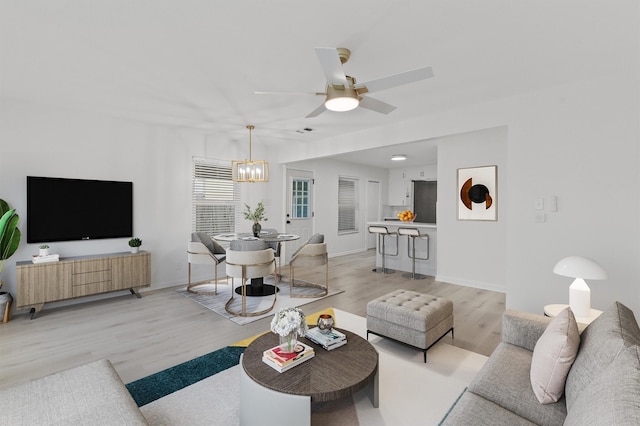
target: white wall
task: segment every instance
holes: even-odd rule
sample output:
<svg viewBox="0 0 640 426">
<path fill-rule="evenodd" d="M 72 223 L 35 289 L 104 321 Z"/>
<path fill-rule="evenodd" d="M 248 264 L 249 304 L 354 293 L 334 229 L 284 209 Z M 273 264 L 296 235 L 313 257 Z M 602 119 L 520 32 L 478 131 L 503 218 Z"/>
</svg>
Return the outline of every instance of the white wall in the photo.
<svg viewBox="0 0 640 426">
<path fill-rule="evenodd" d="M 506 166 L 507 174 L 501 174 L 506 183 L 500 186 L 501 208 L 507 212 L 499 215 L 499 222 L 506 221 L 506 254 L 505 259 L 507 307 L 541 313 L 545 303 L 567 303 L 570 280 L 551 273 L 555 263 L 567 255 L 582 255 L 594 258 L 608 270 L 609 280 L 591 283 L 593 308 L 604 309 L 617 299 L 640 315 L 640 202 L 638 187 L 640 180 L 640 126 L 638 46 L 636 31 L 635 48 L 620 57 L 620 71 L 609 75 L 475 105 L 462 109 L 442 112 L 381 129 L 373 129 L 354 135 L 344 135 L 330 143 L 315 147 L 314 155 L 329 155 L 332 147 L 344 147 L 354 143 L 360 150 L 365 139 L 372 147 L 397 144 L 499 127 L 507 128 Z M 558 213 L 545 212 L 548 220 L 542 224 L 534 222 L 533 199 L 558 196 Z M 450 279 L 465 282 L 469 274 L 461 270 L 447 272 Z M 293 159 L 304 157 L 306 153 L 289 151 L 283 155 Z M 440 213 L 437 221 L 445 220 Z M 609 40 L 614 46 L 617 40 Z"/>
<path fill-rule="evenodd" d="M 383 169 L 327 159 L 311 160 L 291 163 L 286 166 L 296 169 L 313 171 L 315 180 L 314 193 L 315 232 L 324 234 L 328 252 L 332 256 L 360 252 L 366 250 L 366 239 L 368 232 L 366 224 L 366 188 L 367 180 L 376 180 L 380 182 L 380 205 L 386 204 L 388 177 L 387 169 Z M 359 178 L 360 207 L 359 228 L 357 233 L 338 235 L 338 211 L 337 207 L 338 187 L 338 180 L 339 176 Z"/>
<path fill-rule="evenodd" d="M 503 127 L 465 133 L 439 139 L 438 145 L 438 203 L 437 207 L 438 227 L 438 247 L 437 280 L 497 291 L 506 292 L 506 232 L 507 226 L 506 207 L 509 202 L 507 185 L 509 172 L 507 165 L 507 130 Z M 457 168 L 497 165 L 497 196 L 494 195 L 498 211 L 498 221 L 465 221 L 457 220 L 458 193 L 457 178 Z"/>
<path fill-rule="evenodd" d="M 509 186 L 507 245 L 508 306 L 531 308 L 554 302 L 567 303 L 569 278 L 554 275 L 551 271 L 557 261 L 568 255 L 584 255 L 597 260 L 609 273 L 608 281 L 590 281 L 593 308 L 604 309 L 617 299 L 640 315 L 640 202 L 638 187 L 640 180 L 640 145 L 638 91 L 638 68 L 619 74 L 520 96 L 510 121 L 508 138 Z M 548 196 L 558 196 L 558 212 L 550 212 L 545 206 L 546 223 L 534 223 L 533 199 L 542 197 L 548 200 Z"/>
<path fill-rule="evenodd" d="M 0 198 L 5 199 L 20 214 L 20 228 L 23 234 L 21 246 L 6 264 L 1 276 L 5 284 L 2 289 L 15 295 L 15 262 L 28 259 L 38 251 L 37 244 L 26 244 L 26 175 L 131 181 L 134 185 L 134 234 L 143 240 L 142 249 L 152 252 L 152 289 L 187 283 L 186 245 L 191 233 L 191 190 L 192 156 L 226 160 L 244 158 L 248 147 L 244 138 L 237 142 L 181 128 L 157 126 L 115 118 L 105 115 L 12 100 L 4 99 L 0 101 Z M 243 184 L 243 201 L 254 206 L 263 198 L 267 206 L 267 213 L 276 220 L 281 216 L 280 195 L 281 172 L 277 166 L 272 168 L 271 181 L 267 184 Z M 65 256 L 128 251 L 127 238 L 100 240 L 50 243 L 52 252 Z M 199 266 L 194 272 L 195 279 L 213 274 Z M 254 153 L 255 157 L 265 154 L 263 147 L 258 146 Z M 240 226 L 249 230 L 251 224 L 247 221 Z"/>
</svg>

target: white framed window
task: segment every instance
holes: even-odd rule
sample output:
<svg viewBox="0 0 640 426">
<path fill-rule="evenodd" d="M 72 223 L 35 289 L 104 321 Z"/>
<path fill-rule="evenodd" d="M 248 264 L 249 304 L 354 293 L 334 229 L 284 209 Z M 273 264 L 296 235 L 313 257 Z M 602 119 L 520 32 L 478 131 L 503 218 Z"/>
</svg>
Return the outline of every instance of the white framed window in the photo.
<svg viewBox="0 0 640 426">
<path fill-rule="evenodd" d="M 359 215 L 359 181 L 357 178 L 339 177 L 338 188 L 338 234 L 342 234 L 358 232 L 358 224 L 357 219 Z"/>
<path fill-rule="evenodd" d="M 291 208 L 291 219 L 306 219 L 310 218 L 312 214 L 311 207 L 311 193 L 310 188 L 312 183 L 310 178 L 299 178 L 297 177 L 292 179 Z"/>
<path fill-rule="evenodd" d="M 240 200 L 238 184 L 232 181 L 232 169 L 230 163 L 217 160 L 193 157 L 192 191 L 192 232 L 205 232 L 211 236 L 222 233 L 231 233 L 236 232 L 236 227 L 240 220 Z"/>
</svg>

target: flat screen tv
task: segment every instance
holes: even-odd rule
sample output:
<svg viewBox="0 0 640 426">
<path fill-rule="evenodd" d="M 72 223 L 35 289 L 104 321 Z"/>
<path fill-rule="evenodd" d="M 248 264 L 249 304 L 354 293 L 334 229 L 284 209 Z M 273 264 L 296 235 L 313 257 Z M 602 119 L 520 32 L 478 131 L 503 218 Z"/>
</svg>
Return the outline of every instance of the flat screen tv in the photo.
<svg viewBox="0 0 640 426">
<path fill-rule="evenodd" d="M 27 176 L 27 242 L 32 243 L 129 237 L 133 236 L 133 182 L 127 182 Z"/>
</svg>

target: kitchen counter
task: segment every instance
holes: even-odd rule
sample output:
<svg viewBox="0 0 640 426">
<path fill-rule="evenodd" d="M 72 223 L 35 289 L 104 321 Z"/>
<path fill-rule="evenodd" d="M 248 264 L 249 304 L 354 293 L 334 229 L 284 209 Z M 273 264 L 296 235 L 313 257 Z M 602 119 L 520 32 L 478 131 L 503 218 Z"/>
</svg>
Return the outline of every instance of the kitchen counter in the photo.
<svg viewBox="0 0 640 426">
<path fill-rule="evenodd" d="M 396 227 L 393 229 L 397 229 L 397 227 L 414 227 L 419 229 L 426 228 L 436 229 L 438 225 L 433 223 L 411 222 L 404 222 L 400 220 L 394 220 L 374 221 L 368 222 L 367 225 L 381 226 Z"/>
<path fill-rule="evenodd" d="M 385 226 L 391 232 L 396 232 L 399 227 L 417 228 L 421 234 L 427 235 L 429 239 L 417 239 L 415 243 L 416 257 L 421 258 L 429 258 L 425 260 L 416 259 L 415 265 L 415 272 L 426 275 L 435 276 L 437 271 L 436 267 L 437 229 L 437 224 L 430 223 L 410 222 L 405 222 L 398 220 L 386 220 L 382 221 L 372 221 L 367 223 L 367 225 L 378 226 Z M 406 236 L 401 236 L 397 237 L 386 237 L 385 248 L 387 253 L 384 267 L 394 269 L 399 273 L 412 271 L 412 260 L 408 255 L 410 250 L 411 238 Z M 382 257 L 378 246 L 376 257 L 376 267 L 382 267 Z M 398 252 L 397 256 L 392 256 L 396 251 L 396 238 L 398 238 Z"/>
</svg>

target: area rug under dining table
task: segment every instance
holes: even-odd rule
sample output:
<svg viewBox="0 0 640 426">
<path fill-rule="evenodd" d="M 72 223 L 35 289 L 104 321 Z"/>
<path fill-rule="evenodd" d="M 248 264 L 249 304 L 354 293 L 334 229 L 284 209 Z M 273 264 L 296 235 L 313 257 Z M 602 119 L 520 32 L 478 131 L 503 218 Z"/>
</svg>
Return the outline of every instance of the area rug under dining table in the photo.
<svg viewBox="0 0 640 426">
<path fill-rule="evenodd" d="M 312 408 L 312 424 L 335 425 L 437 425 L 486 361 L 487 357 L 441 342 L 430 348 L 427 365 L 423 363 L 422 352 L 398 343 L 376 336 L 371 336 L 370 341 L 379 353 L 379 370 L 380 408 L 373 408 L 365 391 L 358 392 L 351 398 L 329 403 L 315 404 Z M 238 362 L 240 354 L 252 339 L 243 341 L 131 383 L 127 386 L 151 425 L 238 425 L 240 412 L 239 389 L 240 374 Z M 337 309 L 331 309 L 336 321 L 336 327 L 346 329 L 366 338 L 366 319 Z M 144 396 L 151 389 L 166 389 L 169 393 L 160 392 L 152 397 Z M 311 315 L 308 320 L 312 325 L 315 317 Z"/>
<path fill-rule="evenodd" d="M 187 291 L 186 286 L 175 290 L 180 294 L 239 325 L 245 325 L 263 318 L 271 316 L 281 308 L 296 307 L 300 306 L 344 292 L 344 290 L 333 288 L 329 286 L 328 294 L 320 297 L 312 297 L 294 298 L 290 297 L 290 285 L 287 278 L 277 284 L 279 290 L 274 308 L 266 314 L 250 317 L 241 317 L 228 313 L 225 309 L 225 305 L 231 296 L 231 284 L 218 283 L 218 295 L 197 294 Z M 265 309 L 272 305 L 274 295 L 268 296 L 256 297 L 247 297 L 247 311 L 257 311 Z M 317 288 L 297 286 L 300 280 L 296 279 L 296 293 L 310 296 L 319 292 Z M 272 274 L 264 278 L 264 285 L 274 285 L 275 278 Z M 240 304 L 241 296 L 235 294 L 236 303 Z M 237 288 L 240 283 L 236 283 Z"/>
</svg>

